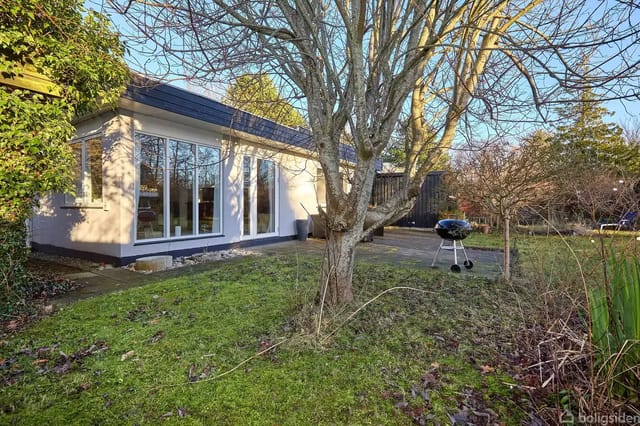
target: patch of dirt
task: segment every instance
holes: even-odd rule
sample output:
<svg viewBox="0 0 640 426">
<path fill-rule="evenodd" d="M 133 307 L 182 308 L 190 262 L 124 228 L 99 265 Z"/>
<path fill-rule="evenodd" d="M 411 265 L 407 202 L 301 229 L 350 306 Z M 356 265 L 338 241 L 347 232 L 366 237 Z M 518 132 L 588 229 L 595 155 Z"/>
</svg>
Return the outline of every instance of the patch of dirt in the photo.
<svg viewBox="0 0 640 426">
<path fill-rule="evenodd" d="M 80 284 L 64 276 L 96 268 L 101 265 L 84 260 L 36 252 L 32 252 L 26 264 L 26 269 L 31 275 L 31 284 L 22 296 L 22 300 L 18 301 L 16 306 L 7 313 L 0 316 L 0 336 L 14 333 L 22 329 L 27 325 L 43 317 L 50 316 L 54 312 L 53 305 L 49 302 L 50 298 L 64 294 L 79 288 Z"/>
<path fill-rule="evenodd" d="M 26 265 L 28 270 L 32 273 L 37 275 L 50 274 L 64 275 L 82 272 L 82 269 L 77 268 L 72 266 L 38 258 L 30 257 Z"/>
<path fill-rule="evenodd" d="M 29 271 L 37 275 L 50 274 L 59 275 L 63 275 L 104 268 L 105 264 L 94 262 L 84 259 L 39 252 L 32 252 L 27 263 L 27 267 Z"/>
</svg>

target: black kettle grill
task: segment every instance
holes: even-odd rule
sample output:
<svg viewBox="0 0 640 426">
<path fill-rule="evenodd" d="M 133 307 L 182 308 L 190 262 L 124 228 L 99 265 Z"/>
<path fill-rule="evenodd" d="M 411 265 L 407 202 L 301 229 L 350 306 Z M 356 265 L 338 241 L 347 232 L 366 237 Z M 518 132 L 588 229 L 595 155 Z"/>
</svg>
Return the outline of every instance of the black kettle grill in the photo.
<svg viewBox="0 0 640 426">
<path fill-rule="evenodd" d="M 458 273 L 462 270 L 458 264 L 457 254 L 457 250 L 462 250 L 465 258 L 466 259 L 463 264 L 467 270 L 473 268 L 473 262 L 469 260 L 462 242 L 472 231 L 471 225 L 466 220 L 450 219 L 444 219 L 437 222 L 435 229 L 436 233 L 442 238 L 442 240 L 434 258 L 431 266 L 434 267 L 441 250 L 452 250 L 454 254 L 454 263 L 451 267 L 452 272 Z M 445 243 L 448 241 L 452 243 L 449 244 Z"/>
</svg>

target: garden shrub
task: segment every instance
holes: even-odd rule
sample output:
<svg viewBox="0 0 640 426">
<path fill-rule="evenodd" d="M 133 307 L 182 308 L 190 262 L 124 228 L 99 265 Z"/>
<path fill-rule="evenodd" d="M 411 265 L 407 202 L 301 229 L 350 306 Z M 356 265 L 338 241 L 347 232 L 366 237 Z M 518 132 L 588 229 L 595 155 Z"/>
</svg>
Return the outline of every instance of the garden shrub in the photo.
<svg viewBox="0 0 640 426">
<path fill-rule="evenodd" d="M 609 283 L 610 295 L 607 294 L 607 286 L 596 289 L 590 292 L 590 301 L 593 343 L 598 349 L 597 364 L 607 381 L 611 396 L 625 398 L 638 398 L 637 389 L 640 389 L 640 261 L 636 258 L 618 258 L 612 257 L 609 262 Z"/>
<path fill-rule="evenodd" d="M 30 284 L 30 278 L 25 266 L 28 257 L 29 251 L 26 245 L 26 227 L 23 223 L 19 223 L 7 221 L 0 221 L 0 303 L 3 315 L 11 313 L 12 307 L 22 299 Z"/>
</svg>

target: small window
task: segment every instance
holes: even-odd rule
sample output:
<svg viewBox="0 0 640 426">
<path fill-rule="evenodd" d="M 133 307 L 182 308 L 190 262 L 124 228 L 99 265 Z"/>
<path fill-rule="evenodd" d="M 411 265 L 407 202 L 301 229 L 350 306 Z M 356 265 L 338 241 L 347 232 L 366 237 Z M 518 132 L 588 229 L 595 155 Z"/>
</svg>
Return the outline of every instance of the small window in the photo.
<svg viewBox="0 0 640 426">
<path fill-rule="evenodd" d="M 76 162 L 74 172 L 74 184 L 73 186 L 75 194 L 65 194 L 65 201 L 67 204 L 78 205 L 101 205 L 103 200 L 102 187 L 103 180 L 102 165 L 102 140 L 99 136 L 75 142 L 71 144 Z"/>
</svg>

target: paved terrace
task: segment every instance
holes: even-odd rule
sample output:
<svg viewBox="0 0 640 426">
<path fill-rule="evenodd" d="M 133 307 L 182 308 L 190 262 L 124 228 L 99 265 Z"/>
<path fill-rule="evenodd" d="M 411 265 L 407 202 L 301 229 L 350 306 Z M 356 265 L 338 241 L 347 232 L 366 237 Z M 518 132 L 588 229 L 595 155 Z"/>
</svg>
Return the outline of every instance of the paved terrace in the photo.
<svg viewBox="0 0 640 426">
<path fill-rule="evenodd" d="M 149 274 L 136 272 L 126 268 L 117 268 L 88 262 L 62 258 L 36 256 L 34 261 L 42 263 L 40 267 L 57 271 L 67 278 L 75 281 L 83 285 L 78 289 L 52 301 L 59 305 L 85 298 L 147 284 L 186 273 L 201 271 L 211 268 L 211 263 L 197 264 Z M 356 251 L 357 262 L 378 263 L 389 263 L 406 267 L 423 269 L 430 268 L 437 250 L 442 240 L 433 231 L 402 228 L 385 228 L 384 236 L 375 236 L 373 241 L 360 243 Z M 470 271 L 461 265 L 464 260 L 464 254 L 458 250 L 458 264 L 462 267 L 461 275 L 469 274 L 497 278 L 501 272 L 502 255 L 500 251 L 494 250 L 467 248 L 467 253 L 474 266 Z M 280 254 L 322 254 L 326 242 L 320 239 L 310 238 L 304 242 L 295 240 L 249 248 L 248 251 L 267 255 Z M 450 268 L 453 263 L 453 251 L 442 249 L 435 267 L 444 273 L 451 273 Z"/>
</svg>

